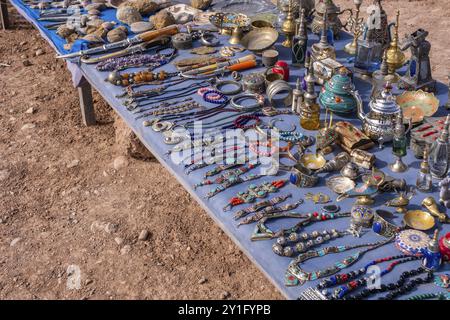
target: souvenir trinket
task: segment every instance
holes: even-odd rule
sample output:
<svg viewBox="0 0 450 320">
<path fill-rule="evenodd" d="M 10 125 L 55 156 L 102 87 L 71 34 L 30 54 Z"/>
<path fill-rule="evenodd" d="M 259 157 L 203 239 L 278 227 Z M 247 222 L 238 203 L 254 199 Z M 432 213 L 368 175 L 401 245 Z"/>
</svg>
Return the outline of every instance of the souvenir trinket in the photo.
<svg viewBox="0 0 450 320">
<path fill-rule="evenodd" d="M 439 222 L 444 223 L 450 223 L 450 218 L 444 213 L 439 211 L 438 205 L 433 197 L 426 197 L 422 202 L 422 206 L 426 208 L 434 217 L 438 218 Z"/>
<path fill-rule="evenodd" d="M 360 169 L 356 164 L 349 162 L 342 168 L 340 172 L 343 177 L 353 180 L 355 180 L 361 175 L 360 170 Z"/>
<path fill-rule="evenodd" d="M 405 127 L 403 121 L 403 114 L 401 110 L 397 115 L 397 119 L 394 132 L 392 148 L 392 152 L 396 159 L 395 163 L 389 164 L 389 168 L 394 172 L 399 173 L 405 172 L 408 168 L 408 166 L 402 162 L 402 157 L 407 156 L 407 139 L 406 135 L 409 131 L 412 126 L 411 119 L 409 123 L 409 127 L 407 131 L 405 131 Z"/>
<path fill-rule="evenodd" d="M 424 154 L 423 159 L 420 166 L 420 170 L 416 181 L 416 185 L 417 189 L 423 192 L 430 192 L 432 189 L 432 178 L 428 161 L 429 156 L 428 155 L 428 147 L 426 147 L 424 151 Z M 442 194 L 442 187 L 440 183 L 441 190 L 440 195 L 440 196 L 445 195 L 449 194 L 447 193 Z M 445 182 L 450 184 L 450 180 L 448 180 Z M 441 182 L 442 183 L 445 179 Z"/>
<path fill-rule="evenodd" d="M 380 44 L 381 48 L 386 48 L 389 44 L 389 37 L 390 39 L 388 20 L 386 12 L 382 6 L 382 0 L 374 0 L 373 3 L 374 8 L 373 12 L 367 19 L 366 27 L 367 31 L 366 37 L 368 41 Z M 373 22 L 379 22 L 379 25 L 374 24 Z"/>
<path fill-rule="evenodd" d="M 446 118 L 445 117 L 433 118 L 429 118 L 425 117 L 423 124 L 411 130 L 411 138 L 410 147 L 413 151 L 416 158 L 421 159 L 423 158 L 424 150 L 426 147 L 431 148 L 432 143 L 437 140 L 439 136 L 443 131 Z"/>
<path fill-rule="evenodd" d="M 291 106 L 293 90 L 287 82 L 283 80 L 277 80 L 270 83 L 267 88 L 266 93 L 269 101 L 272 106 L 278 108 L 288 107 Z"/>
<path fill-rule="evenodd" d="M 372 83 L 371 100 L 377 99 L 381 97 L 381 93 L 388 83 L 390 84 L 398 82 L 399 76 L 397 73 L 393 73 L 389 72 L 387 61 L 387 50 L 384 50 L 383 58 L 380 69 L 373 72 L 371 82 Z"/>
<path fill-rule="evenodd" d="M 289 65 L 284 61 L 277 61 L 275 64 L 274 68 L 272 70 L 273 73 L 279 73 L 283 75 L 283 80 L 287 82 L 289 82 L 290 74 Z"/>
<path fill-rule="evenodd" d="M 316 1 L 313 20 L 310 25 L 312 32 L 319 35 L 324 28 L 327 30 L 330 28 L 335 38 L 339 38 L 339 34 L 343 26 L 338 16 L 342 14 L 346 11 L 341 11 L 339 7 L 334 4 L 332 0 L 327 0 L 323 1 Z"/>
<path fill-rule="evenodd" d="M 248 28 L 250 25 L 250 19 L 246 15 L 238 13 L 224 13 L 220 12 L 216 13 L 209 18 L 211 24 L 219 29 L 221 34 L 226 35 L 231 35 L 232 30 L 236 27 L 243 28 Z"/>
<path fill-rule="evenodd" d="M 293 38 L 295 34 L 296 28 L 294 15 L 293 0 L 289 0 L 289 2 L 288 11 L 285 19 L 281 26 L 281 29 L 284 34 L 286 38 L 286 40 L 281 44 L 285 47 L 288 48 L 292 48 L 293 42 Z"/>
<path fill-rule="evenodd" d="M 310 193 L 306 193 L 305 195 L 305 199 L 313 201 L 314 204 L 325 204 L 330 202 L 331 200 L 329 196 L 323 193 L 320 192 L 315 194 Z"/>
<path fill-rule="evenodd" d="M 287 200 L 288 198 L 292 197 L 292 194 L 286 194 L 288 195 L 279 196 L 274 198 L 270 200 L 265 200 L 258 202 L 246 209 L 242 209 L 238 211 L 234 214 L 234 219 L 237 220 L 242 218 L 248 215 L 249 214 L 258 212 L 267 208 L 274 207 L 278 204 L 283 202 Z"/>
<path fill-rule="evenodd" d="M 250 93 L 263 94 L 265 91 L 265 80 L 264 76 L 260 73 L 249 73 L 251 74 L 244 75 L 242 80 L 243 84 L 243 90 L 248 92 Z"/>
<path fill-rule="evenodd" d="M 355 73 L 359 73 L 364 77 L 370 77 L 374 71 L 378 70 L 380 66 L 383 54 L 383 46 L 379 43 L 365 39 L 359 39 L 358 42 L 357 48 L 354 65 L 353 69 Z"/>
<path fill-rule="evenodd" d="M 252 164 L 248 164 L 235 169 L 232 169 L 214 179 L 215 180 L 206 179 L 194 185 L 194 190 L 198 188 L 198 187 L 215 184 L 221 184 L 223 183 L 230 178 L 235 178 L 244 174 L 257 167 L 259 164 L 254 165 Z"/>
<path fill-rule="evenodd" d="M 288 204 L 283 206 L 276 207 L 278 206 L 268 207 L 263 209 L 257 212 L 251 216 L 246 218 L 240 222 L 239 222 L 237 226 L 245 225 L 257 222 L 263 219 L 270 219 L 286 217 L 297 217 L 297 214 L 290 216 L 290 213 L 282 213 L 296 209 L 299 205 L 303 203 L 303 199 L 292 204 Z"/>
<path fill-rule="evenodd" d="M 306 91 L 304 94 L 304 104 L 301 109 L 300 120 L 301 127 L 306 130 L 318 130 L 320 127 L 320 106 L 316 103 L 317 96 L 315 92 L 315 81 L 314 70 L 312 66 L 311 56 L 308 51 L 305 63 L 306 71 L 306 75 L 304 81 L 306 84 Z"/>
<path fill-rule="evenodd" d="M 396 104 L 395 99 L 392 94 L 392 87 L 388 84 L 381 93 L 381 97 L 369 103 L 370 111 L 367 115 L 364 112 L 362 103 L 357 105 L 358 107 L 358 118 L 363 121 L 363 132 L 370 138 L 375 141 L 381 139 L 385 142 L 388 142 L 392 140 L 394 135 L 394 130 L 397 117 L 400 112 L 400 107 Z"/>
<path fill-rule="evenodd" d="M 439 231 L 437 228 L 434 232 L 434 233 L 433 237 L 429 243 L 424 253 L 424 258 L 422 261 L 422 265 L 426 270 L 433 271 L 437 271 L 440 267 L 442 263 L 442 256 L 439 247 L 438 239 L 439 235 Z"/>
<path fill-rule="evenodd" d="M 213 54 L 217 52 L 217 49 L 216 49 L 212 47 L 202 46 L 203 47 L 198 47 L 191 50 L 190 52 L 191 54 L 202 55 L 206 55 Z"/>
<path fill-rule="evenodd" d="M 373 147 L 374 145 L 373 141 L 368 137 L 360 130 L 349 122 L 345 121 L 338 121 L 334 126 L 334 131 L 339 135 L 339 139 L 336 142 L 339 146 L 348 152 L 350 152 L 355 149 L 367 150 Z"/>
<path fill-rule="evenodd" d="M 355 87 L 351 79 L 348 75 L 346 67 L 342 69 L 328 81 L 322 89 L 319 97 L 319 101 L 322 106 L 332 112 L 339 114 L 346 114 L 354 112 L 357 108 L 357 104 L 362 102 L 361 97 L 355 97 L 359 94 L 355 91 Z"/>
<path fill-rule="evenodd" d="M 353 180 L 347 177 L 340 176 L 337 176 L 327 179 L 326 183 L 327 187 L 337 194 L 341 194 L 346 193 L 355 188 L 356 184 Z"/>
<path fill-rule="evenodd" d="M 398 34 L 399 23 L 400 11 L 397 11 L 396 22 L 394 28 L 394 32 L 390 46 L 387 51 L 387 61 L 389 72 L 394 73 L 405 64 L 406 60 L 406 56 L 399 47 L 399 43 Z"/>
<path fill-rule="evenodd" d="M 296 67 L 303 67 L 305 62 L 308 42 L 307 24 L 306 17 L 306 9 L 302 8 L 301 10 L 299 22 L 298 20 L 296 28 L 297 29 L 296 33 L 293 39 L 292 50 L 292 65 Z"/>
<path fill-rule="evenodd" d="M 327 58 L 319 61 L 314 61 L 313 65 L 314 71 L 316 78 L 316 82 L 320 85 L 324 85 L 327 81 L 331 80 L 334 75 L 338 74 L 341 69 L 346 67 L 339 62 L 331 58 Z M 352 77 L 351 71 L 347 69 L 347 74 Z"/>
<path fill-rule="evenodd" d="M 285 286 L 291 286 L 302 285 L 307 281 L 312 281 L 335 274 L 344 269 L 349 267 L 362 258 L 363 255 L 368 252 L 376 249 L 392 241 L 391 239 L 372 243 L 342 246 L 327 247 L 316 251 L 311 250 L 296 257 L 289 265 L 285 277 Z M 302 269 L 299 265 L 310 259 L 327 255 L 333 253 L 340 253 L 357 248 L 365 248 L 324 269 L 312 272 L 308 272 Z"/>
<path fill-rule="evenodd" d="M 351 210 L 351 227 L 357 230 L 361 228 L 371 228 L 375 212 L 373 209 L 367 206 L 359 205 L 354 205 Z"/>
<path fill-rule="evenodd" d="M 302 104 L 303 106 L 304 100 L 304 95 L 300 82 L 300 78 L 297 78 L 296 86 L 294 90 L 293 91 L 292 102 L 291 107 L 292 113 L 299 115 L 301 114 Z"/>
<path fill-rule="evenodd" d="M 440 103 L 438 99 L 431 93 L 428 93 L 420 90 L 418 91 L 406 91 L 397 97 L 396 101 L 402 110 L 405 119 L 411 119 L 413 124 L 418 124 L 422 122 L 426 117 L 431 117 L 435 114 L 439 107 Z"/>
<path fill-rule="evenodd" d="M 418 256 L 423 256 L 431 239 L 427 234 L 421 231 L 416 230 L 412 229 L 408 229 L 402 231 L 396 236 L 395 245 L 399 250 L 405 254 L 409 255 Z"/>
<path fill-rule="evenodd" d="M 326 164 L 326 160 L 325 159 L 322 155 L 314 154 L 308 154 L 304 153 L 300 159 L 300 163 L 305 167 L 308 169 L 313 170 L 318 170 L 322 168 Z"/>
<path fill-rule="evenodd" d="M 280 256 L 291 257 L 297 254 L 306 252 L 317 246 L 349 234 L 349 231 L 339 231 L 332 229 L 333 230 L 314 231 L 310 233 L 302 232 L 304 233 L 290 233 L 287 238 L 283 236 L 278 238 L 276 242 L 272 245 L 272 249 L 274 253 Z"/>
<path fill-rule="evenodd" d="M 450 155 L 449 129 L 450 123 L 450 115 L 448 115 L 445 122 L 444 127 L 439 136 L 438 139 L 433 142 L 430 149 L 430 160 L 429 158 L 430 171 L 433 177 L 439 180 L 445 178 L 448 173 L 450 165 L 449 163 Z"/>
<path fill-rule="evenodd" d="M 322 167 L 317 170 L 316 169 L 316 173 L 320 173 L 338 171 L 342 169 L 345 165 L 351 161 L 351 159 L 350 155 L 346 152 L 340 152 L 336 157 L 329 161 Z"/>
<path fill-rule="evenodd" d="M 100 71 L 119 71 L 130 68 L 144 66 L 146 67 L 149 72 L 168 63 L 174 58 L 176 54 L 176 50 L 171 50 L 170 54 L 165 54 L 159 53 L 154 55 L 146 54 L 135 54 L 128 56 L 108 59 L 100 62 L 96 65 L 96 69 Z"/>
<path fill-rule="evenodd" d="M 319 177 L 313 174 L 311 170 L 306 168 L 302 165 L 301 164 L 297 164 L 293 167 L 292 167 L 290 176 L 289 180 L 290 182 L 298 187 L 303 188 L 307 188 L 314 187 L 317 183 L 319 179 Z"/>
<path fill-rule="evenodd" d="M 336 213 L 340 211 L 340 207 L 337 205 L 331 204 L 333 205 L 326 205 L 322 207 L 322 212 L 325 213 Z"/>
<path fill-rule="evenodd" d="M 388 176 L 386 176 L 383 183 L 380 184 L 378 188 L 380 192 L 389 193 L 387 192 L 402 191 L 406 191 L 407 187 L 407 184 L 405 179 L 396 179 L 392 177 Z M 367 176 L 368 175 L 363 175 L 363 181 Z"/>
<path fill-rule="evenodd" d="M 281 229 L 277 231 L 274 231 L 267 227 L 265 223 L 267 222 L 268 218 L 264 218 L 260 221 L 258 223 L 252 235 L 251 240 L 265 240 L 272 239 L 288 235 L 292 233 L 299 232 L 303 228 L 307 226 L 317 222 L 321 222 L 349 216 L 349 213 L 325 214 L 321 214 L 317 212 L 306 214 L 297 214 L 293 213 L 293 217 L 298 218 L 303 220 L 299 222 L 292 227 L 285 229 Z"/>
<path fill-rule="evenodd" d="M 241 27 L 237 26 L 233 27 L 231 35 L 231 36 L 228 41 L 230 44 L 235 45 L 239 44 L 240 43 L 243 36 L 243 30 Z"/>
<path fill-rule="evenodd" d="M 400 79 L 399 88 L 407 90 L 423 90 L 427 92 L 436 92 L 436 82 L 432 77 L 432 71 L 429 54 L 430 54 L 431 46 L 430 42 L 425 39 L 429 33 L 423 29 L 419 29 L 407 37 L 402 44 L 401 49 L 404 50 L 410 48 L 411 52 L 411 58 L 409 59 L 408 68 L 406 75 Z"/>
<path fill-rule="evenodd" d="M 270 28 L 274 28 L 274 24 L 270 21 L 266 20 L 253 20 L 255 18 L 253 17 L 250 19 L 252 20 L 251 24 L 252 29 Z"/>
<path fill-rule="evenodd" d="M 280 188 L 286 185 L 287 180 L 276 180 L 271 182 L 265 182 L 259 186 L 252 184 L 248 187 L 247 191 L 243 191 L 239 192 L 237 196 L 232 198 L 229 202 L 223 209 L 225 211 L 241 204 L 254 202 L 258 198 L 262 198 L 266 197 L 269 193 L 273 193 L 278 192 Z"/>
<path fill-rule="evenodd" d="M 445 288 L 446 289 L 450 287 L 450 276 L 446 274 L 442 274 L 444 275 L 436 275 L 434 280 L 434 284 L 439 287 L 441 288 Z"/>
<path fill-rule="evenodd" d="M 406 213 L 407 211 L 406 207 L 409 205 L 410 201 L 414 194 L 414 192 L 409 190 L 405 190 L 407 191 L 398 191 L 399 196 L 395 198 L 386 202 L 385 205 L 389 207 L 393 207 L 397 209 L 395 210 L 400 213 Z"/>
<path fill-rule="evenodd" d="M 439 247 L 442 254 L 444 260 L 446 261 L 450 261 L 450 233 L 447 233 L 446 235 L 442 237 L 439 241 Z"/>
<path fill-rule="evenodd" d="M 375 163 L 376 159 L 375 155 L 372 154 L 366 151 L 358 149 L 353 149 L 350 154 L 352 162 L 362 168 L 367 169 L 371 169 Z"/>
<path fill-rule="evenodd" d="M 427 212 L 419 210 L 417 210 L 407 211 L 403 218 L 403 221 L 407 226 L 417 230 L 425 231 L 430 229 L 434 227 L 435 223 L 433 216 Z"/>
<path fill-rule="evenodd" d="M 240 43 L 245 49 L 253 52 L 257 54 L 269 49 L 278 41 L 279 33 L 273 28 L 261 28 L 256 30 L 252 30 L 243 37 Z"/>
<path fill-rule="evenodd" d="M 311 48 L 311 57 L 313 62 L 318 61 L 329 58 L 336 59 L 336 53 L 335 48 L 328 42 L 327 33 L 328 29 L 327 18 L 328 14 L 326 11 L 323 16 L 321 37 L 319 42 L 312 45 Z"/>
<path fill-rule="evenodd" d="M 374 217 L 372 225 L 372 230 L 376 233 L 386 238 L 391 238 L 395 236 L 401 229 L 401 228 L 390 222 L 385 218 L 384 213 L 387 211 L 381 210 L 377 210 L 374 215 Z"/>
<path fill-rule="evenodd" d="M 363 0 L 353 0 L 356 9 L 354 14 L 352 9 L 350 12 L 350 16 L 347 24 L 346 29 L 353 33 L 353 41 L 345 45 L 344 51 L 351 55 L 355 55 L 357 48 L 357 42 L 364 30 L 365 24 L 363 18 L 360 18 L 360 10 Z"/>
<path fill-rule="evenodd" d="M 267 68 L 273 67 L 278 60 L 279 54 L 279 52 L 273 49 L 269 49 L 262 52 L 262 61 L 263 65 Z"/>
<path fill-rule="evenodd" d="M 450 177 L 448 177 L 439 182 L 440 191 L 439 196 L 439 202 L 443 205 L 448 209 L 450 208 L 450 192 L 449 188 L 450 184 Z"/>
<path fill-rule="evenodd" d="M 339 139 L 339 135 L 333 128 L 327 127 L 319 130 L 317 136 L 316 152 L 319 153 L 323 154 L 327 154 L 331 152 L 332 150 L 332 145 L 334 145 Z"/>
</svg>

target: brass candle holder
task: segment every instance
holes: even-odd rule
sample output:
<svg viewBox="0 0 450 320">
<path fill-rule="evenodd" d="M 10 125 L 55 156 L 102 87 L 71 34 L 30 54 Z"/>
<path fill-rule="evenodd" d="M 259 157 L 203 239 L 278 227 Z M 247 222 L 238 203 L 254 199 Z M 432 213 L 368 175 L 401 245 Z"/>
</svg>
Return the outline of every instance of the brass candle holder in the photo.
<svg viewBox="0 0 450 320">
<path fill-rule="evenodd" d="M 323 60 L 329 58 L 336 59 L 336 52 L 334 47 L 329 43 L 327 38 L 328 24 L 327 22 L 328 12 L 326 11 L 323 16 L 323 27 L 320 42 L 316 43 L 311 46 L 311 55 L 313 62 Z"/>
<path fill-rule="evenodd" d="M 354 0 L 354 3 L 356 7 L 356 10 L 353 19 L 353 11 L 351 11 L 351 15 L 348 21 L 348 27 L 350 32 L 353 32 L 353 41 L 344 46 L 344 51 L 351 55 L 355 55 L 356 53 L 358 40 L 361 35 L 363 31 L 364 25 L 364 19 L 360 17 L 360 10 L 363 0 Z"/>
<path fill-rule="evenodd" d="M 290 48 L 292 47 L 293 40 L 294 34 L 295 36 L 296 27 L 293 10 L 293 0 L 290 0 L 289 3 L 288 12 L 285 21 L 283 22 L 281 30 L 285 34 L 286 38 L 286 40 L 281 44 L 285 47 Z"/>
</svg>

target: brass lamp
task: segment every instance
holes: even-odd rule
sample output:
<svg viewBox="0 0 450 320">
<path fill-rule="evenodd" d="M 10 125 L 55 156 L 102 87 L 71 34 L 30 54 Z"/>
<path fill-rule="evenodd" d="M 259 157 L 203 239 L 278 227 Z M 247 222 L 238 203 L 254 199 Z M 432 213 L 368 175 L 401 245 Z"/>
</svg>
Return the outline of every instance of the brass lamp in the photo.
<svg viewBox="0 0 450 320">
<path fill-rule="evenodd" d="M 360 10 L 363 0 L 355 0 L 353 1 L 356 7 L 355 15 L 353 19 L 352 15 L 353 17 L 353 11 L 351 12 L 351 16 L 349 20 L 350 30 L 348 30 L 353 32 L 353 41 L 349 43 L 344 47 L 344 51 L 351 55 L 355 55 L 356 53 L 357 47 L 357 43 L 360 36 L 361 36 L 364 25 L 364 19 L 359 17 L 360 15 Z"/>
<path fill-rule="evenodd" d="M 295 35 L 296 27 L 294 16 L 293 7 L 293 0 L 289 0 L 289 4 L 288 11 L 285 21 L 283 22 L 281 30 L 285 34 L 286 38 L 286 39 L 282 44 L 284 47 L 291 48 L 294 35 Z"/>
<path fill-rule="evenodd" d="M 395 26 L 393 38 L 388 49 L 387 54 L 387 62 L 389 70 L 389 72 L 393 74 L 394 73 L 403 66 L 406 60 L 406 57 L 404 53 L 400 50 L 399 45 L 399 39 L 398 35 L 399 23 L 400 11 L 397 11 L 396 23 Z"/>
</svg>

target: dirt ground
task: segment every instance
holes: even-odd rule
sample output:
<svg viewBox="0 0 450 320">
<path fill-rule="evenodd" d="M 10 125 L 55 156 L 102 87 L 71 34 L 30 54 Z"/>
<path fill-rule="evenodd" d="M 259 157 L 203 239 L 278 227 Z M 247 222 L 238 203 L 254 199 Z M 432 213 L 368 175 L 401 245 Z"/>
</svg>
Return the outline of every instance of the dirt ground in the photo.
<svg viewBox="0 0 450 320">
<path fill-rule="evenodd" d="M 63 62 L 54 58 L 54 52 L 38 33 L 22 20 L 12 17 L 14 25 L 10 31 L 0 31 L 0 293 L 0 299 L 280 299 L 281 295 L 218 227 L 172 176 L 157 161 L 142 161 L 124 157 L 115 139 L 114 114 L 98 94 L 94 93 L 95 105 L 99 125 L 85 128 L 81 122 L 77 94 Z M 450 0 L 426 0 L 422 1 L 390 0 L 384 5 L 392 19 L 395 7 L 403 10 L 401 35 L 421 27 L 431 32 L 433 72 L 436 79 L 445 81 L 450 68 L 450 38 L 445 35 L 450 26 Z M 138 239 L 142 230 L 149 230 L 149 237 L 145 242 Z M 343 7 L 349 6 L 353 1 L 335 1 Z"/>
</svg>

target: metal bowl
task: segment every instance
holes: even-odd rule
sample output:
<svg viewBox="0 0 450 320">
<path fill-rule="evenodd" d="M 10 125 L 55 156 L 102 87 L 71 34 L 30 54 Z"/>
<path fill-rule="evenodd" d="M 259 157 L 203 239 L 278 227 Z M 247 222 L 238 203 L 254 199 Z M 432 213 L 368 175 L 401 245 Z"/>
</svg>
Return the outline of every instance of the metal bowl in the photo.
<svg viewBox="0 0 450 320">
<path fill-rule="evenodd" d="M 265 28 L 255 29 L 247 34 L 243 37 L 240 44 L 246 49 L 254 52 L 259 53 L 272 47 L 278 40 L 279 34 L 274 28 Z"/>
<path fill-rule="evenodd" d="M 435 96 L 434 94 L 420 90 L 416 91 L 405 91 L 404 93 L 397 97 L 396 102 L 401 108 L 403 112 L 403 116 L 405 120 L 412 119 L 413 124 L 419 123 L 423 121 L 424 117 L 429 117 L 435 114 L 439 107 L 440 102 Z"/>
<path fill-rule="evenodd" d="M 403 220 L 406 225 L 414 229 L 424 231 L 428 230 L 434 227 L 435 223 L 434 217 L 429 213 L 425 211 L 419 210 L 411 210 L 413 211 L 408 211 L 404 216 Z"/>
<path fill-rule="evenodd" d="M 305 167 L 311 170 L 316 170 L 320 169 L 326 164 L 326 160 L 322 155 L 310 154 L 305 154 L 300 158 L 300 163 Z"/>
</svg>

